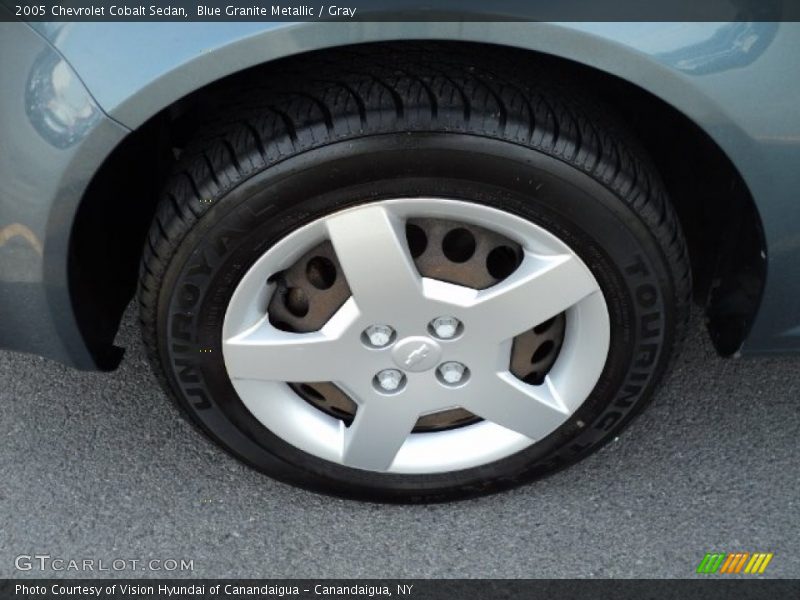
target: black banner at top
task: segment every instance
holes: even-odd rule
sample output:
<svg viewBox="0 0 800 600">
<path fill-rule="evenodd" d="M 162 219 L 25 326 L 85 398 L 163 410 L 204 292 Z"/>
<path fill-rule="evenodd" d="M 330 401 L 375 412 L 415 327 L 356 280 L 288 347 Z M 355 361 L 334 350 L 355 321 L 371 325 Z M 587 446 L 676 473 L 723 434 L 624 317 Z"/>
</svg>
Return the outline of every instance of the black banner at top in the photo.
<svg viewBox="0 0 800 600">
<path fill-rule="evenodd" d="M 308 0 L 0 0 L 0 20 L 49 21 L 195 21 L 203 22 L 224 21 L 323 21 L 340 22 L 407 21 L 441 22 L 452 21 L 490 22 L 559 21 L 800 21 L 800 0 L 374 0 L 331 0 L 320 2 Z"/>
</svg>

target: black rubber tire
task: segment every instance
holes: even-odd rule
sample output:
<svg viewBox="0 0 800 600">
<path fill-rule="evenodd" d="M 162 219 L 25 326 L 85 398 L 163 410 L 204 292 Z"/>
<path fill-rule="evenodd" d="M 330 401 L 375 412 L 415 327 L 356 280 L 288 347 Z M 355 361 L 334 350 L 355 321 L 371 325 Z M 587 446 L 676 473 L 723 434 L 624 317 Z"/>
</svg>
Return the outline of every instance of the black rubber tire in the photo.
<svg viewBox="0 0 800 600">
<path fill-rule="evenodd" d="M 142 260 L 139 297 L 143 335 L 153 366 L 163 386 L 197 426 L 240 459 L 275 478 L 327 493 L 387 501 L 437 501 L 505 489 L 575 462 L 611 438 L 646 404 L 686 332 L 691 282 L 689 260 L 680 227 L 657 174 L 644 153 L 614 115 L 574 84 L 533 61 L 511 65 L 503 52 L 463 53 L 458 46 L 397 44 L 331 52 L 282 64 L 259 80 L 275 83 L 275 89 L 238 89 L 235 102 L 223 103 L 185 150 L 159 204 Z M 272 434 L 248 412 L 228 381 L 221 354 L 221 326 L 227 302 L 244 272 L 271 244 L 303 224 L 347 206 L 385 197 L 435 196 L 457 198 L 505 209 L 544 226 L 571 246 L 595 274 L 606 298 L 612 323 L 611 347 L 603 375 L 587 401 L 563 427 L 522 452 L 485 466 L 439 475 L 390 475 L 345 468 L 304 453 Z"/>
</svg>

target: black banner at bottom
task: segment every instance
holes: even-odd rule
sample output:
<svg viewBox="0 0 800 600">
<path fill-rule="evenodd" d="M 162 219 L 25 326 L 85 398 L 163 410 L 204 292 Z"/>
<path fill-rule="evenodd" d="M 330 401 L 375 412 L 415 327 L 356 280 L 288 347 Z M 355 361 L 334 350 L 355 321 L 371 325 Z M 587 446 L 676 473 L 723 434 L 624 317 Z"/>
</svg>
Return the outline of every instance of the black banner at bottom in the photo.
<svg viewBox="0 0 800 600">
<path fill-rule="evenodd" d="M 237 600 L 290 598 L 323 600 L 330 599 L 396 598 L 419 600 L 436 599 L 542 599 L 574 600 L 608 598 L 616 600 L 707 600 L 726 599 L 747 600 L 800 598 L 800 580 L 734 579 L 715 578 L 690 580 L 426 580 L 262 580 L 256 579 L 234 580 L 190 580 L 142 579 L 132 580 L 88 579 L 78 580 L 60 579 L 0 580 L 0 597 L 4 600 L 34 600 L 142 599 L 153 600 Z"/>
</svg>

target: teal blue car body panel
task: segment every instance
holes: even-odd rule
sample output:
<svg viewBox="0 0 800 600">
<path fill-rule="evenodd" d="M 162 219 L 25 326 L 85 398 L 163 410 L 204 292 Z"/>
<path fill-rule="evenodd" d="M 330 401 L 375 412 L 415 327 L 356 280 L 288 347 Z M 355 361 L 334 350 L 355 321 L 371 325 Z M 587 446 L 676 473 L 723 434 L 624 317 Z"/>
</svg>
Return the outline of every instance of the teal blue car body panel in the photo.
<svg viewBox="0 0 800 600">
<path fill-rule="evenodd" d="M 705 131 L 725 153 L 742 176 L 759 211 L 767 246 L 767 278 L 758 313 L 741 353 L 800 352 L 800 189 L 800 23 L 557 23 L 468 21 L 462 22 L 267 23 L 64 23 L 0 24 L 0 133 L 11 136 L 15 157 L 0 153 L 0 229 L 16 222 L 30 228 L 44 252 L 21 249 L 19 241 L 0 247 L 0 310 L 5 324 L 0 329 L 0 346 L 39 353 L 75 365 L 90 368 L 92 360 L 72 322 L 65 264 L 70 222 L 93 173 L 127 133 L 187 94 L 230 74 L 283 57 L 354 43 L 399 40 L 448 40 L 497 44 L 559 56 L 627 80 L 674 107 Z M 82 102 L 88 116 L 63 149 L 64 141 L 41 133 L 33 122 L 38 116 L 20 111 L 20 101 L 39 55 L 46 55 L 72 76 L 73 98 L 49 98 L 50 108 Z M 29 291 L 25 293 L 14 279 L 16 271 L 27 272 Z M 33 333 L 23 321 L 41 321 L 45 328 Z M 20 304 L 17 295 L 32 298 L 31 304 Z M 20 323 L 7 327 L 7 318 Z"/>
<path fill-rule="evenodd" d="M 128 130 L 104 115 L 71 68 L 51 46 L 24 25 L 4 22 L 0 27 L 0 346 L 34 353 L 85 369 L 100 367 L 104 359 L 92 356 L 77 325 L 68 285 L 68 246 L 73 218 L 86 185 L 109 152 L 128 134 Z"/>
</svg>

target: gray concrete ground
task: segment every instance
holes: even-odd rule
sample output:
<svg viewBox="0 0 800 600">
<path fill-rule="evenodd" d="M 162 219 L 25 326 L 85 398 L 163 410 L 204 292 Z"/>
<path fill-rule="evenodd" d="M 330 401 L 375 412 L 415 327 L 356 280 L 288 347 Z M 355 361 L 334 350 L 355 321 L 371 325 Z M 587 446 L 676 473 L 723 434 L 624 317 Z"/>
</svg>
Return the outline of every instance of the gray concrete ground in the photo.
<svg viewBox="0 0 800 600">
<path fill-rule="evenodd" d="M 192 559 L 195 577 L 689 577 L 706 551 L 768 551 L 776 554 L 766 574 L 781 577 L 800 577 L 800 444 L 800 359 L 782 358 L 724 362 L 713 353 L 696 318 L 686 350 L 650 408 L 618 440 L 579 465 L 522 489 L 471 501 L 431 506 L 381 506 L 325 497 L 277 483 L 239 464 L 180 420 L 149 372 L 139 340 L 135 319 L 129 314 L 119 338 L 130 349 L 119 371 L 109 374 L 81 373 L 35 357 L 0 352 L 0 576 L 54 576 L 53 572 L 15 571 L 15 556 L 39 553 L 69 559 Z M 159 575 L 126 570 L 124 576 Z"/>
</svg>

